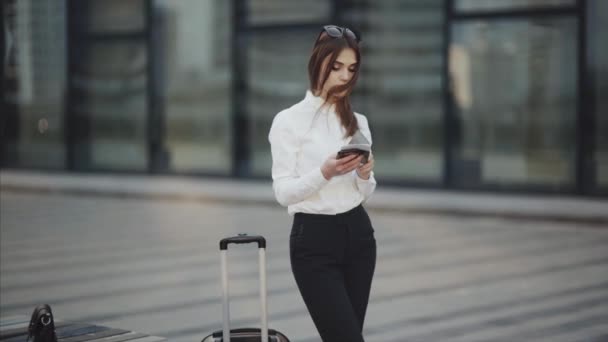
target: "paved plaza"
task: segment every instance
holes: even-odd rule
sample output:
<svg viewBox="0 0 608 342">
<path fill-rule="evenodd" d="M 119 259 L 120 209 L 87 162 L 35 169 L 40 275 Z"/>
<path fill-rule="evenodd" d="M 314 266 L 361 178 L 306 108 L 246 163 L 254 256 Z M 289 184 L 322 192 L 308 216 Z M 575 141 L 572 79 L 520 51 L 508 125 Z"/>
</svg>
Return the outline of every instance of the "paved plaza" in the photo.
<svg viewBox="0 0 608 342">
<path fill-rule="evenodd" d="M 29 314 L 37 303 L 51 303 L 56 316 L 168 337 L 171 342 L 200 341 L 203 336 L 221 327 L 218 239 L 243 232 L 264 235 L 267 239 L 268 296 L 270 326 L 283 332 L 295 342 L 319 341 L 290 272 L 288 246 L 290 218 L 279 205 L 202 201 L 174 198 L 138 198 L 73 194 L 2 191 L 0 205 L 0 311 L 0 315 Z M 367 341 L 385 342 L 426 341 L 570 341 L 575 342 L 608 341 L 608 229 L 600 225 L 510 218 L 402 213 L 370 209 L 378 246 L 378 260 L 364 332 Z M 232 294 L 231 310 L 234 326 L 258 326 L 258 299 L 257 254 L 253 245 L 233 247 L 229 256 Z"/>
</svg>

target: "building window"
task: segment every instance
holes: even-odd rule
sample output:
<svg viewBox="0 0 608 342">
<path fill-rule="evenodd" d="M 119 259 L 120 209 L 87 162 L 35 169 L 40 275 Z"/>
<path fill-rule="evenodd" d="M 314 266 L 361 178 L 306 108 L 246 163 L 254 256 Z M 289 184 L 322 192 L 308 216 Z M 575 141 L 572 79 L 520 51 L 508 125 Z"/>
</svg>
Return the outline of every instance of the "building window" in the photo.
<svg viewBox="0 0 608 342">
<path fill-rule="evenodd" d="M 231 51 L 231 1 L 217 0 L 211 1 L 189 0 L 157 0 L 155 4 L 155 28 L 158 37 L 155 41 L 155 55 L 158 60 L 158 68 L 166 126 L 164 139 L 168 154 L 168 165 L 170 170 L 178 172 L 198 172 L 224 174 L 229 174 L 232 166 L 231 149 L 233 138 L 231 124 L 232 120 L 231 89 L 232 75 L 230 59 Z"/>
<path fill-rule="evenodd" d="M 576 6 L 576 0 L 455 0 L 454 6 L 457 11 L 486 11 L 509 10 L 540 8 L 548 9 L 557 7 L 570 6 Z"/>
<path fill-rule="evenodd" d="M 321 22 L 325 21 L 329 19 L 331 3 L 331 0 L 310 0 L 306 1 L 288 0 L 248 0 L 248 4 L 249 16 L 247 22 L 248 25 L 275 25 L 286 24 L 291 25 L 300 23 Z"/>
<path fill-rule="evenodd" d="M 550 19 L 484 20 L 473 20 L 458 22 L 453 26 L 449 65 L 456 125 L 456 142 L 453 146 L 456 180 L 460 184 L 525 184 L 559 186 L 573 186 L 575 179 L 576 149 L 577 87 L 577 59 L 576 18 L 561 17 Z"/>
<path fill-rule="evenodd" d="M 302 1 L 292 0 L 252 0 L 248 2 L 249 16 L 247 22 L 250 32 L 241 34 L 247 36 L 246 67 L 247 73 L 245 81 L 247 91 L 245 107 L 247 119 L 248 141 L 242 141 L 250 152 L 249 171 L 252 176 L 270 176 L 272 161 L 268 139 L 268 135 L 274 116 L 280 111 L 302 100 L 309 85 L 307 70 L 308 61 L 314 42 L 322 27 L 321 23 L 327 23 L 329 19 L 331 1 L 325 0 Z M 272 27 L 274 29 L 258 29 Z"/>
<path fill-rule="evenodd" d="M 250 141 L 244 142 L 250 146 L 252 158 L 251 168 L 254 175 L 270 175 L 270 168 L 272 164 L 268 135 L 274 116 L 280 111 L 302 100 L 309 85 L 307 70 L 308 59 L 312 45 L 317 34 L 318 30 L 288 32 L 277 30 L 270 32 L 261 32 L 252 37 L 249 51 L 248 66 L 249 74 L 247 106 L 250 137 Z"/>
<path fill-rule="evenodd" d="M 148 169 L 148 67 L 150 62 L 147 45 L 147 27 L 144 19 L 146 11 L 144 0 L 126 1 L 85 0 L 87 1 L 71 1 L 70 7 L 70 105 L 68 117 L 71 122 L 72 138 L 70 142 L 74 160 L 74 168 L 84 170 L 116 170 L 143 171 Z"/>
<path fill-rule="evenodd" d="M 606 44 L 606 37 L 608 37 L 608 2 L 601 0 L 592 0 L 588 2 L 588 13 L 589 27 L 587 32 L 588 36 L 589 55 L 590 65 L 589 65 L 592 82 L 592 91 L 594 103 L 592 105 L 595 124 L 594 130 L 595 140 L 594 162 L 592 164 L 595 169 L 595 185 L 608 190 L 608 74 L 608 44 Z"/>
<path fill-rule="evenodd" d="M 345 21 L 362 30 L 362 64 L 361 75 L 353 96 L 353 108 L 367 116 L 373 136 L 373 146 L 375 161 L 375 170 L 384 180 L 440 183 L 443 177 L 443 82 L 442 78 L 444 63 L 443 56 L 444 0 L 413 2 L 383 1 L 370 1 L 363 5 L 356 1 L 344 14 Z"/>
<path fill-rule="evenodd" d="M 67 81 L 67 55 L 65 22 L 67 15 L 65 0 L 51 1 L 14 0 L 2 2 L 4 16 L 6 47 L 3 63 L 4 76 L 3 81 L 5 107 L 8 111 L 2 114 L 7 124 L 3 133 L 3 162 L 7 165 L 17 165 L 26 167 L 63 169 L 66 165 L 66 151 L 64 141 L 64 123 L 63 119 Z"/>
</svg>

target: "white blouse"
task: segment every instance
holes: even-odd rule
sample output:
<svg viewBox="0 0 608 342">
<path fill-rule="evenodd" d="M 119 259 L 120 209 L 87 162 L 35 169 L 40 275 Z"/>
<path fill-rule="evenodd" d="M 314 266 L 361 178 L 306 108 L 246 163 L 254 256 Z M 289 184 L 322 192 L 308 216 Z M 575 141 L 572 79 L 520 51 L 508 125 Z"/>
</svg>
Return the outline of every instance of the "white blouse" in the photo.
<svg viewBox="0 0 608 342">
<path fill-rule="evenodd" d="M 345 138 L 345 131 L 333 106 L 322 106 L 324 100 L 307 91 L 305 98 L 298 103 L 278 113 L 273 120 L 269 135 L 269 141 L 271 145 L 273 189 L 278 202 L 287 208 L 290 215 L 300 212 L 305 213 L 334 215 L 351 209 L 368 199 L 377 185 L 372 171 L 368 180 L 361 179 L 355 170 L 348 174 L 336 176 L 327 181 L 322 174 L 321 167 L 329 156 L 338 152 L 341 147 L 349 142 L 350 137 Z M 355 113 L 361 133 L 372 143 L 371 133 L 365 116 Z"/>
</svg>

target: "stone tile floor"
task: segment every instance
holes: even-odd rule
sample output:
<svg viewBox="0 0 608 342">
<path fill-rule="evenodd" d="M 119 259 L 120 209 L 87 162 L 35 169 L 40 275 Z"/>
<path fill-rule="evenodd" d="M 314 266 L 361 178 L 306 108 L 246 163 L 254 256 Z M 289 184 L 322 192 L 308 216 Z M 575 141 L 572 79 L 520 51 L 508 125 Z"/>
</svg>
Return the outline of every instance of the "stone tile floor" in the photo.
<svg viewBox="0 0 608 342">
<path fill-rule="evenodd" d="M 218 240 L 244 231 L 264 235 L 268 241 L 267 252 L 269 323 L 297 342 L 320 341 L 290 274 L 288 248 L 290 218 L 280 206 L 202 202 L 184 200 L 98 197 L 91 195 L 38 194 L 1 191 L 0 198 L 0 315 L 28 314 L 37 303 L 46 302 L 52 305 L 56 316 L 168 337 L 171 342 L 200 341 L 203 336 L 221 327 Z M 594 225 L 533 220 L 484 217 L 395 213 L 370 210 L 378 245 L 378 261 L 364 333 L 367 341 L 574 341 L 608 341 L 608 229 Z M 232 294 L 231 311 L 235 326 L 258 325 L 258 297 L 257 254 L 252 245 L 232 248 L 229 256 Z"/>
</svg>

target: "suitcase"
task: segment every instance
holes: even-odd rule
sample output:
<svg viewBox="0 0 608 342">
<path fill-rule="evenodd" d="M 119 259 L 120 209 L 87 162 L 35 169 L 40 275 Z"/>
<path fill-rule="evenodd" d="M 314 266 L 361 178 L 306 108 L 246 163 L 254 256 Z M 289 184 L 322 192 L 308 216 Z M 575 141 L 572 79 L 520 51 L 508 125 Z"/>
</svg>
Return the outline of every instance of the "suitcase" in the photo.
<svg viewBox="0 0 608 342">
<path fill-rule="evenodd" d="M 264 237 L 260 236 L 250 236 L 246 234 L 240 234 L 237 236 L 225 238 L 220 241 L 221 271 L 222 292 L 223 314 L 223 325 L 222 330 L 218 330 L 204 338 L 201 342 L 260 342 L 289 342 L 289 339 L 283 334 L 275 330 L 268 329 L 267 317 L 266 282 L 266 273 L 265 256 L 266 242 Z M 229 244 L 239 244 L 254 243 L 258 243 L 260 284 L 261 318 L 261 328 L 250 328 L 230 329 L 229 323 L 230 319 L 229 310 L 228 273 L 227 266 L 227 252 Z M 224 340 L 223 336 L 228 336 Z"/>
</svg>

